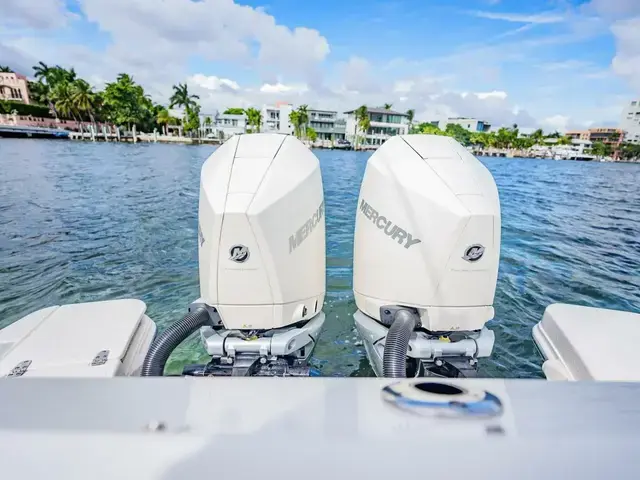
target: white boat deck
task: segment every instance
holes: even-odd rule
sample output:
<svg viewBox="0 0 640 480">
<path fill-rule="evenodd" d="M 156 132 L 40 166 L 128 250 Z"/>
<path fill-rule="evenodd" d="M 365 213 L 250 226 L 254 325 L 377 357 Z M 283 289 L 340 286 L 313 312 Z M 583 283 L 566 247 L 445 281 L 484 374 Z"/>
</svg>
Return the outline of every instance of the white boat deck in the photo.
<svg viewBox="0 0 640 480">
<path fill-rule="evenodd" d="M 464 380 L 458 384 L 485 389 L 501 398 L 505 413 L 497 419 L 448 419 L 424 417 L 399 410 L 380 399 L 381 387 L 392 383 L 385 379 L 253 378 L 187 378 L 35 379 L 0 379 L 0 461 L 4 478 L 235 478 L 292 478 L 317 479 L 348 478 L 518 478 L 639 478 L 640 384 L 553 382 L 533 380 Z"/>
</svg>

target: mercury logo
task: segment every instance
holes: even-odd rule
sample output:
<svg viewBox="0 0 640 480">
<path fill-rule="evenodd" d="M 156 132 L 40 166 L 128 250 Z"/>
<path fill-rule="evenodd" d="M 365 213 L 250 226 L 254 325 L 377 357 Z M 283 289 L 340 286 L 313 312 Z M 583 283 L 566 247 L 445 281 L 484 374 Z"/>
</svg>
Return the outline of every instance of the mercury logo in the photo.
<svg viewBox="0 0 640 480">
<path fill-rule="evenodd" d="M 485 247 L 480 244 L 475 244 L 470 246 L 466 249 L 464 254 L 463 259 L 470 262 L 474 262 L 478 260 L 484 255 Z"/>
<path fill-rule="evenodd" d="M 324 215 L 324 200 L 310 217 L 294 234 L 289 237 L 289 253 L 292 253 L 312 232 L 322 219 Z"/>
<path fill-rule="evenodd" d="M 367 218 L 379 229 L 392 239 L 396 241 L 407 249 L 416 244 L 421 243 L 421 239 L 414 238 L 412 234 L 408 233 L 405 229 L 401 228 L 385 216 L 381 214 L 367 203 L 363 198 L 360 204 L 359 210 Z"/>
<path fill-rule="evenodd" d="M 247 246 L 241 245 L 235 245 L 230 248 L 230 255 L 229 259 L 237 263 L 242 263 L 246 261 L 249 257 L 249 250 Z"/>
</svg>

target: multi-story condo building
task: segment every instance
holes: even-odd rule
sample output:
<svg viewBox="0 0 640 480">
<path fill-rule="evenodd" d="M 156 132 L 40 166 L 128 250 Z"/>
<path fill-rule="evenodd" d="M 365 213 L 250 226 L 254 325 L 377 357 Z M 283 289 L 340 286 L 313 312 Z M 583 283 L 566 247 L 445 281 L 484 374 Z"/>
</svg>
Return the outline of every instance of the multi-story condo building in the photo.
<svg viewBox="0 0 640 480">
<path fill-rule="evenodd" d="M 634 143 L 640 143 L 640 99 L 631 100 L 630 104 L 626 106 L 622 114 L 619 126 L 621 130 L 626 131 L 625 140 Z"/>
<path fill-rule="evenodd" d="M 603 127 L 598 128 L 593 128 L 586 130 L 567 131 L 565 135 L 570 138 L 584 140 L 594 143 L 599 142 L 609 145 L 615 148 L 621 144 L 625 138 L 625 131 L 619 128 Z"/>
<path fill-rule="evenodd" d="M 317 139 L 320 140 L 333 141 L 345 139 L 346 124 L 346 120 L 337 118 L 337 112 L 333 111 L 310 109 L 308 112 L 309 121 L 308 122 L 308 126 L 314 129 L 317 134 Z"/>
<path fill-rule="evenodd" d="M 358 130 L 358 122 L 354 110 L 346 112 L 346 139 L 353 143 L 355 140 L 356 134 L 364 139 L 364 144 L 369 145 L 380 145 L 392 136 L 408 134 L 409 128 L 409 120 L 407 114 L 381 108 L 368 108 L 368 115 L 370 122 L 370 129 L 364 134 Z"/>
</svg>

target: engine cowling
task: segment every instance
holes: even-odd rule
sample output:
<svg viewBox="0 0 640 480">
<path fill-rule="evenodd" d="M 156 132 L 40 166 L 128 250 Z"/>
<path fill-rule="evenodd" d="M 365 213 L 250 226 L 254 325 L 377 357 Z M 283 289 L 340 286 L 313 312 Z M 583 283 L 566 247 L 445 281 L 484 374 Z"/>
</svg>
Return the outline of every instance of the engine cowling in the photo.
<svg viewBox="0 0 640 480">
<path fill-rule="evenodd" d="M 390 138 L 369 159 L 361 187 L 356 217 L 354 247 L 354 293 L 357 306 L 364 313 L 380 322 L 380 306 L 397 305 L 417 308 L 424 327 L 432 331 L 478 330 L 494 316 L 493 304 L 498 272 L 500 245 L 500 204 L 495 182 L 487 168 L 467 150 L 452 138 L 432 135 L 407 135 Z"/>
<path fill-rule="evenodd" d="M 202 167 L 199 212 L 199 264 L 201 297 L 204 302 L 218 310 L 226 329 L 273 329 L 311 318 L 322 309 L 325 293 L 325 261 L 326 253 L 323 185 L 318 160 L 308 148 L 293 136 L 274 134 L 235 135 L 215 151 Z"/>
</svg>

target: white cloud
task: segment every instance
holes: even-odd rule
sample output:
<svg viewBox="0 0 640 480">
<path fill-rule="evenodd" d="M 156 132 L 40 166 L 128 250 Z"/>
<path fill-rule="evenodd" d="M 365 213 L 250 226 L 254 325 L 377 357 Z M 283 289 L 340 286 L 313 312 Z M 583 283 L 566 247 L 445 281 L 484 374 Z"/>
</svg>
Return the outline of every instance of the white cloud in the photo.
<svg viewBox="0 0 640 480">
<path fill-rule="evenodd" d="M 218 90 L 226 88 L 233 90 L 239 90 L 240 88 L 239 84 L 232 80 L 224 78 L 220 78 L 216 76 L 208 76 L 201 74 L 196 74 L 188 78 L 188 82 L 209 90 Z"/>
<path fill-rule="evenodd" d="M 260 88 L 260 92 L 267 93 L 303 93 L 309 90 L 308 86 L 305 84 L 293 84 L 289 85 L 283 84 L 278 82 L 274 84 L 264 83 Z"/>
<path fill-rule="evenodd" d="M 491 91 L 493 92 L 479 93 L 475 93 L 476 96 L 481 99 L 494 98 L 498 98 L 503 100 L 507 98 L 507 93 L 503 91 Z"/>
<path fill-rule="evenodd" d="M 605 17 L 618 17 L 640 14 L 640 2 L 637 0 L 592 0 L 582 9 L 588 13 L 593 13 Z"/>
<path fill-rule="evenodd" d="M 616 54 L 612 62 L 612 69 L 618 75 L 626 79 L 636 92 L 640 94 L 640 17 L 636 17 L 628 20 L 619 21 L 612 26 L 612 31 L 616 40 Z"/>
<path fill-rule="evenodd" d="M 589 62 L 572 59 L 562 61 L 558 62 L 550 62 L 538 65 L 538 68 L 548 71 L 563 71 L 568 70 L 575 71 L 589 66 L 592 64 Z"/>
<path fill-rule="evenodd" d="M 65 25 L 70 15 L 65 9 L 63 0 L 2 0 L 2 5 L 0 5 L 0 25 L 13 25 L 36 29 L 51 29 L 61 27 Z"/>
<path fill-rule="evenodd" d="M 265 69 L 276 69 L 281 72 L 309 75 L 316 73 L 318 64 L 323 61 L 330 51 L 328 41 L 315 30 L 301 27 L 293 29 L 277 24 L 274 17 L 266 13 L 263 9 L 240 5 L 230 0 L 164 0 L 160 8 L 157 0 L 80 0 L 80 5 L 88 20 L 95 23 L 104 32 L 108 33 L 112 41 L 106 51 L 106 55 L 115 58 L 134 72 L 152 69 L 152 75 L 160 75 L 174 64 L 185 65 L 187 57 L 201 57 L 210 61 L 225 60 Z"/>
<path fill-rule="evenodd" d="M 563 115 L 558 114 L 543 119 L 540 123 L 543 127 L 549 130 L 556 131 L 563 133 L 567 131 L 567 127 L 570 121 L 570 117 Z"/>
<path fill-rule="evenodd" d="M 415 82 L 412 80 L 399 80 L 394 83 L 393 92 L 396 93 L 406 93 L 410 92 L 415 85 Z"/>
<path fill-rule="evenodd" d="M 528 15 L 527 14 L 505 13 L 482 11 L 475 11 L 470 13 L 477 17 L 481 18 L 511 22 L 516 23 L 527 23 L 540 24 L 559 23 L 564 21 L 565 17 L 559 14 L 552 12 Z"/>
</svg>

